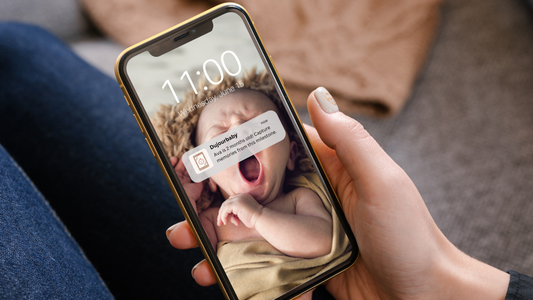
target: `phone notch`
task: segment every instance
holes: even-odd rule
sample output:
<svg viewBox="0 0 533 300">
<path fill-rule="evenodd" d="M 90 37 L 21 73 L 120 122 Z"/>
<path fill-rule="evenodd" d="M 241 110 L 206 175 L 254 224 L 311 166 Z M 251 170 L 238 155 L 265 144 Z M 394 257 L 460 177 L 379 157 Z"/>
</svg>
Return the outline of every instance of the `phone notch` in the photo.
<svg viewBox="0 0 533 300">
<path fill-rule="evenodd" d="M 213 23 L 210 19 L 196 26 L 185 29 L 178 32 L 174 32 L 168 37 L 156 43 L 148 50 L 151 55 L 155 57 L 158 57 L 178 47 L 202 36 L 212 31 L 213 29 Z"/>
</svg>

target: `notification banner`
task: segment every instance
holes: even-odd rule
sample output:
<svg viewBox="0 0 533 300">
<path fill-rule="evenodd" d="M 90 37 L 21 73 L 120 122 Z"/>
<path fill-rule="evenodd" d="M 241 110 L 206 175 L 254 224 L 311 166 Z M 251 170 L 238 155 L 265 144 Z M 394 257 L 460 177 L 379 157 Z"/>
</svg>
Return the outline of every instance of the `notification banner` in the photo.
<svg viewBox="0 0 533 300">
<path fill-rule="evenodd" d="M 273 111 L 268 111 L 210 140 L 187 152 L 183 155 L 182 159 L 192 181 L 195 182 L 200 182 L 253 155 L 283 140 L 286 135 L 284 128 L 277 114 Z"/>
</svg>

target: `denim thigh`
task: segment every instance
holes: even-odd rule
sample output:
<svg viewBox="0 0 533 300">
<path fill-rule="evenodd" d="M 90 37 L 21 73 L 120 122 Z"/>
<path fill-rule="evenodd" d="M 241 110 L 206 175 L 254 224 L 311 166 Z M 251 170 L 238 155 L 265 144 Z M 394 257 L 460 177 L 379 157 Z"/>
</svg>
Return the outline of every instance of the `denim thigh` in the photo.
<svg viewBox="0 0 533 300">
<path fill-rule="evenodd" d="M 0 281 L 0 299 L 53 299 L 64 298 L 109 299 L 113 298 L 95 270 L 42 195 L 4 149 L 0 145 Z"/>
<path fill-rule="evenodd" d="M 10 23 L 0 24 L 0 142 L 44 195 L 99 273 L 115 297 L 163 299 L 178 296 L 182 299 L 219 299 L 221 295 L 217 287 L 204 288 L 196 285 L 190 275 L 190 269 L 203 257 L 198 249 L 185 251 L 173 249 L 165 238 L 165 230 L 174 223 L 183 220 L 180 210 L 126 103 L 116 81 L 90 66 L 74 54 L 68 47 L 44 30 L 32 26 Z"/>
</svg>

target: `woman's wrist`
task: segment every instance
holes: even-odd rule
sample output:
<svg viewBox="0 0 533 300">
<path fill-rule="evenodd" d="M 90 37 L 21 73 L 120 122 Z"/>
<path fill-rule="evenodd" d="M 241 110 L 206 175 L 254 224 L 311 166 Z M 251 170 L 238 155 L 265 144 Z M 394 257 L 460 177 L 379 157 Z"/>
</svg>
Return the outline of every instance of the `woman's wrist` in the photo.
<svg viewBox="0 0 533 300">
<path fill-rule="evenodd" d="M 489 265 L 479 261 L 467 255 L 448 242 L 447 253 L 438 263 L 439 276 L 435 276 L 437 280 L 436 285 L 440 287 L 435 289 L 436 295 L 430 298 L 441 299 L 474 299 L 497 300 L 504 300 L 506 295 L 510 279 L 510 275 Z"/>
</svg>

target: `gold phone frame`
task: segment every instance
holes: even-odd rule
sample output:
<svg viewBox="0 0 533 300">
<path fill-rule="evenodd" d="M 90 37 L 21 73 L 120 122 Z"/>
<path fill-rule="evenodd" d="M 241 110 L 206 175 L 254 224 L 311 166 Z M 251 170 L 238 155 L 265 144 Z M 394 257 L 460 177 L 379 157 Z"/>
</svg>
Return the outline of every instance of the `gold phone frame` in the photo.
<svg viewBox="0 0 533 300">
<path fill-rule="evenodd" d="M 197 216 L 191 217 L 195 212 L 187 201 L 181 201 L 180 192 L 185 195 L 178 181 L 177 187 L 170 173 L 172 166 L 163 162 L 167 160 L 166 155 L 150 122 L 145 115 L 138 113 L 143 110 L 142 105 L 126 75 L 125 68 L 129 55 L 136 53 L 147 45 L 154 43 L 173 34 L 177 34 L 185 27 L 189 27 L 193 24 L 221 15 L 230 10 L 235 10 L 244 16 L 257 43 L 264 56 L 269 68 L 272 70 L 273 76 L 287 102 L 289 116 L 296 119 L 297 130 L 301 133 L 302 140 L 316 164 L 317 173 L 319 173 L 332 197 L 334 210 L 338 215 L 353 248 L 352 255 L 349 259 L 350 263 L 335 268 L 321 277 L 310 281 L 304 284 L 305 288 L 298 292 L 285 294 L 281 297 L 295 298 L 343 272 L 354 264 L 360 255 L 356 241 L 344 216 L 341 212 L 342 206 L 325 173 L 318 157 L 311 146 L 306 132 L 293 104 L 286 91 L 284 84 L 261 39 L 249 14 L 241 5 L 234 3 L 225 3 L 216 6 L 200 14 L 125 49 L 118 57 L 114 67 L 116 78 L 127 102 L 139 127 L 168 184 L 184 216 L 189 224 L 204 256 L 214 272 L 215 277 L 220 288 L 226 299 L 238 299 L 223 269 L 218 260 L 213 260 L 212 254 L 215 258 L 217 253 L 213 254 L 204 246 L 204 240 L 207 236 L 204 231 Z"/>
</svg>

